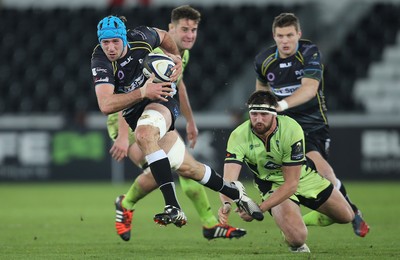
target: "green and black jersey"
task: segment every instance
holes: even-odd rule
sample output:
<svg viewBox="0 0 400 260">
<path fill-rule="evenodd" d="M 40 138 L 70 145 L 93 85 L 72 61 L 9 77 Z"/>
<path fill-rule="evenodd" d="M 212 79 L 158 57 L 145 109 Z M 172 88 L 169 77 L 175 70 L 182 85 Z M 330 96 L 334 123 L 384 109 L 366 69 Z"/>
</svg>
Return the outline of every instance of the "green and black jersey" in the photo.
<svg viewBox="0 0 400 260">
<path fill-rule="evenodd" d="M 107 119 L 107 127 L 109 135 L 112 140 L 116 139 L 118 135 L 118 112 L 116 113 L 110 114 Z M 183 73 L 189 61 L 189 50 L 185 50 L 183 55 L 182 58 L 182 74 L 178 80 L 178 82 L 182 79 L 183 75 Z M 135 142 L 135 138 L 132 129 L 129 129 L 129 143 L 132 144 Z M 151 52 L 156 53 L 163 53 L 163 51 L 158 47 Z"/>
<path fill-rule="evenodd" d="M 260 179 L 277 183 L 283 183 L 282 166 L 289 165 L 302 165 L 306 162 L 304 143 L 304 134 L 299 124 L 291 118 L 283 115 L 277 115 L 274 124 L 275 129 L 273 131 L 265 141 L 253 133 L 250 120 L 245 121 L 232 132 L 229 138 L 227 146 L 227 154 L 225 159 L 225 163 L 229 163 L 233 162 L 242 164 L 243 163 L 247 164 L 255 176 Z"/>
<path fill-rule="evenodd" d="M 253 133 L 250 121 L 248 120 L 236 128 L 231 134 L 228 141 L 225 163 L 231 163 L 246 164 L 255 176 L 255 182 L 265 201 L 271 193 L 270 192 L 280 187 L 284 182 L 282 166 L 301 165 L 301 174 L 296 193 L 289 197 L 292 200 L 313 209 L 317 208 L 328 198 L 333 187 L 329 181 L 320 176 L 309 159 L 306 160 L 304 145 L 304 134 L 300 125 L 290 117 L 282 115 L 277 115 L 273 126 L 273 130 L 265 141 Z"/>
</svg>

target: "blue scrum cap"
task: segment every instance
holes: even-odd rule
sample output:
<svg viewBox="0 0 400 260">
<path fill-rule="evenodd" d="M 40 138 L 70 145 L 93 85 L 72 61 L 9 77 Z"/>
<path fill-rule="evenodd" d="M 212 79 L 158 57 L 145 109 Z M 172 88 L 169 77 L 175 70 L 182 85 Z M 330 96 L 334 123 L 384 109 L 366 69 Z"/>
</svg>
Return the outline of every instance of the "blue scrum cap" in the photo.
<svg viewBox="0 0 400 260">
<path fill-rule="evenodd" d="M 98 23 L 97 28 L 97 34 L 99 42 L 104 39 L 116 38 L 120 38 L 123 42 L 123 44 L 124 48 L 127 44 L 127 34 L 126 27 L 123 21 L 119 18 L 115 16 L 109 16 L 104 18 Z"/>
</svg>

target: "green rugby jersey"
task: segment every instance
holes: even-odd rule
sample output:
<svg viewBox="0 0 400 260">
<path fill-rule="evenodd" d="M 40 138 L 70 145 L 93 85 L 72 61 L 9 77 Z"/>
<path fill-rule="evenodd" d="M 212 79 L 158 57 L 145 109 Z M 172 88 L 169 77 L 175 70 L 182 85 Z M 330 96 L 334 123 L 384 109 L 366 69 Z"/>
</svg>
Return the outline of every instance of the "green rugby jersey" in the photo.
<svg viewBox="0 0 400 260">
<path fill-rule="evenodd" d="M 259 137 L 252 132 L 250 120 L 245 121 L 232 132 L 227 143 L 227 151 L 225 163 L 246 163 L 253 173 L 260 179 L 277 183 L 283 183 L 282 166 L 299 165 L 305 165 L 306 161 L 304 143 L 304 133 L 300 125 L 290 117 L 282 115 L 277 115 L 273 126 L 273 130 L 265 142 Z M 302 176 L 308 173 L 303 170 Z"/>
</svg>

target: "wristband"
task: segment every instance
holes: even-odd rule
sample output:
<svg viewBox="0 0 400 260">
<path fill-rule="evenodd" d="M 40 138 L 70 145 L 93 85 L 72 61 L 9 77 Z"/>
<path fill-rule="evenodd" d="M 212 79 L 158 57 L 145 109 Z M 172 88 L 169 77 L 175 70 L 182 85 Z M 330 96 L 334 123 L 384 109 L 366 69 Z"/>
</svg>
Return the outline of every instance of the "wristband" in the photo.
<svg viewBox="0 0 400 260">
<path fill-rule="evenodd" d="M 231 205 L 231 202 L 227 201 L 226 201 L 222 204 L 227 205 Z"/>
<path fill-rule="evenodd" d="M 280 100 L 282 101 L 278 101 L 278 104 L 281 109 L 281 111 L 283 111 L 289 108 L 288 103 L 284 100 Z"/>
</svg>

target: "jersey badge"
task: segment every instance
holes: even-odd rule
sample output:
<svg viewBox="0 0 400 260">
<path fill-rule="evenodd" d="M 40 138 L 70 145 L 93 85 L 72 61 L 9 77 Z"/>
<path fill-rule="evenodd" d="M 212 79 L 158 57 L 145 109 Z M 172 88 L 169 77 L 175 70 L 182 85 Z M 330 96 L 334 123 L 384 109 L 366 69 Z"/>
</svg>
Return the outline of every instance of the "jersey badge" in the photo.
<svg viewBox="0 0 400 260">
<path fill-rule="evenodd" d="M 291 146 L 291 160 L 300 160 L 304 158 L 304 153 L 303 144 L 302 140 L 300 140 L 296 142 Z"/>
</svg>

